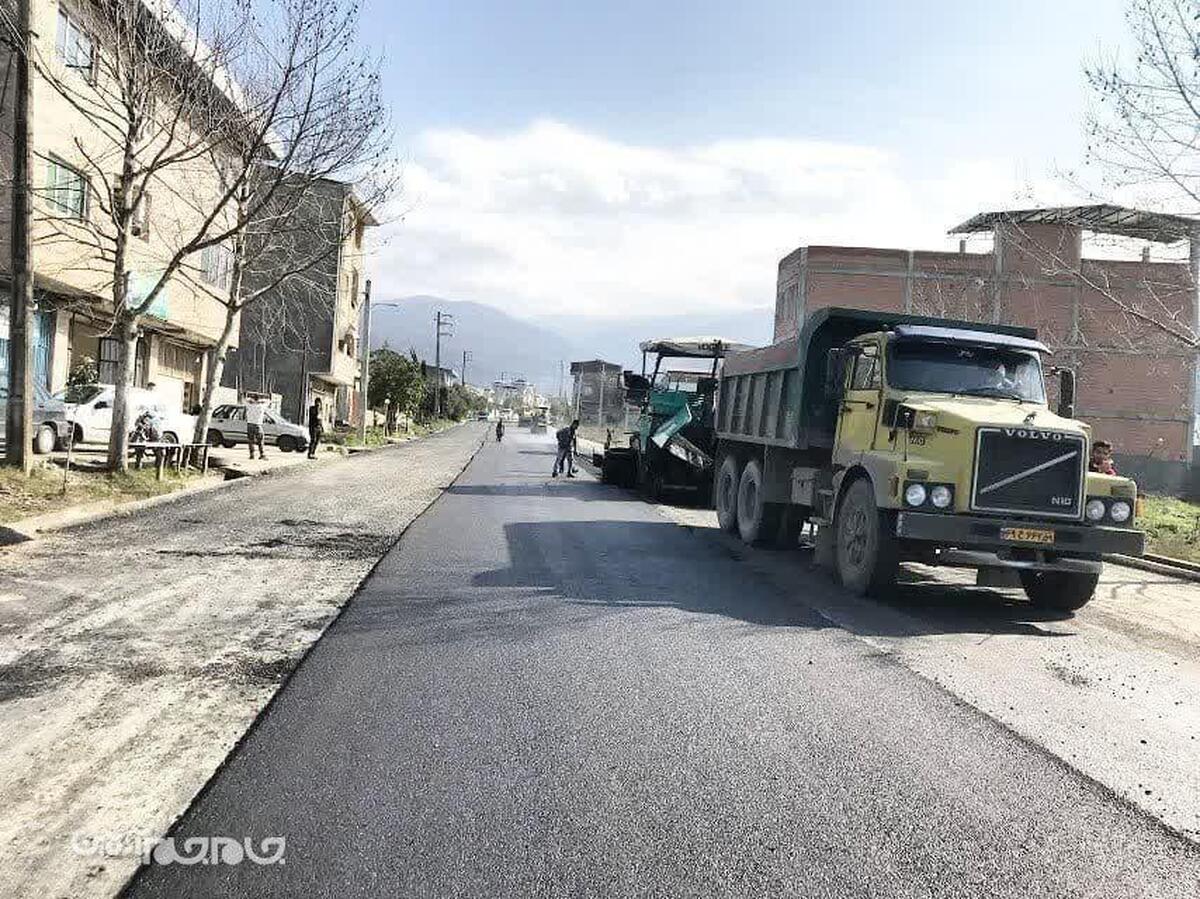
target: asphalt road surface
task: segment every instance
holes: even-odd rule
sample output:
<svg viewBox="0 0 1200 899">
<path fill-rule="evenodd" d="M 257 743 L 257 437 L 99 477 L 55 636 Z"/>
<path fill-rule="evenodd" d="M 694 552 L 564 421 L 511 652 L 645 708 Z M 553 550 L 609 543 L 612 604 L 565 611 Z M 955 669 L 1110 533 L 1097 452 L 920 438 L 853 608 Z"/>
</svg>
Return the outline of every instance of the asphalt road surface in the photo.
<svg viewBox="0 0 1200 899">
<path fill-rule="evenodd" d="M 550 481 L 552 446 L 513 429 L 503 445 L 488 444 L 458 481 L 408 532 L 306 659 L 172 835 L 287 840 L 284 864 L 150 865 L 128 887 L 130 896 L 703 896 L 1200 896 L 1200 850 L 1142 811 L 792 597 L 704 533 L 679 526 L 629 495 L 587 479 Z"/>
</svg>

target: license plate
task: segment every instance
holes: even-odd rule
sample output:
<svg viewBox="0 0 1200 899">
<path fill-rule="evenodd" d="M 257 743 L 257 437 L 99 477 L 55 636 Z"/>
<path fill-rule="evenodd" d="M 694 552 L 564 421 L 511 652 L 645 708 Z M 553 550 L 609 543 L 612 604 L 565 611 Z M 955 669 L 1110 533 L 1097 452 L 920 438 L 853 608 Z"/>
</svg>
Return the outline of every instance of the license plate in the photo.
<svg viewBox="0 0 1200 899">
<path fill-rule="evenodd" d="M 1055 540 L 1055 532 L 1051 530 L 1024 528 L 1003 528 L 1000 531 L 1001 540 L 1043 544 L 1052 544 Z"/>
</svg>

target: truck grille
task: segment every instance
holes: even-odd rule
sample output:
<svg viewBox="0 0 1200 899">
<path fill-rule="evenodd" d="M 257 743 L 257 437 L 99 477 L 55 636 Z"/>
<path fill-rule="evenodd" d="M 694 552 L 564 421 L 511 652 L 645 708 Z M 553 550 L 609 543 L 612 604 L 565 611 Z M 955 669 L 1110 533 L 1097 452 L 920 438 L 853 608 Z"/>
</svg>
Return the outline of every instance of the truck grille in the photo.
<svg viewBox="0 0 1200 899">
<path fill-rule="evenodd" d="M 977 439 L 976 465 L 971 505 L 978 511 L 1011 513 L 1047 517 L 1079 519 L 1082 514 L 1082 503 L 1085 444 L 1080 436 L 1024 427 L 998 428 L 979 428 Z"/>
</svg>

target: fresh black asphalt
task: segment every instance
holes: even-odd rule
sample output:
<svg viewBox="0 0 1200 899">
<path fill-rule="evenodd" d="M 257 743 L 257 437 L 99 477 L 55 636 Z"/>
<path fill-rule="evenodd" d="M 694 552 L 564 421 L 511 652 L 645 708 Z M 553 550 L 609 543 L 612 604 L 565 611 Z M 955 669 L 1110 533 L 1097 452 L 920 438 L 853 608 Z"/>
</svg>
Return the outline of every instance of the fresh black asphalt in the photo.
<svg viewBox="0 0 1200 899">
<path fill-rule="evenodd" d="M 625 492 L 589 480 L 550 480 L 551 444 L 513 429 L 503 445 L 489 443 L 452 488 L 409 530 L 298 669 L 251 733 L 177 827 L 172 836 L 286 837 L 284 864 L 150 865 L 126 890 L 132 897 L 619 896 L 1200 896 L 1200 851 L 1102 789 L 779 591 L 709 537 L 676 525 Z M 801 589 L 837 589 L 812 578 Z"/>
</svg>

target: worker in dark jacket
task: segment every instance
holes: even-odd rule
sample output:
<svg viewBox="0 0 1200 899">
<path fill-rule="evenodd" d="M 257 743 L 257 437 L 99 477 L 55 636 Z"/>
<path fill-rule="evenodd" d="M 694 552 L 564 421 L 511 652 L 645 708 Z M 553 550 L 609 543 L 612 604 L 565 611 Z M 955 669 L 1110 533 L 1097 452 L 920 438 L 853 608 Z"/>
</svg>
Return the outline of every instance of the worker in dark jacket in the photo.
<svg viewBox="0 0 1200 899">
<path fill-rule="evenodd" d="M 558 451 L 551 477 L 557 477 L 560 471 L 564 471 L 568 478 L 575 477 L 573 460 L 576 442 L 576 432 L 580 423 L 577 418 L 567 427 L 563 428 L 556 432 Z"/>
<path fill-rule="evenodd" d="M 318 396 L 308 409 L 308 418 L 307 423 L 309 435 L 308 458 L 315 458 L 320 440 L 323 434 L 322 407 L 321 400 Z"/>
</svg>

